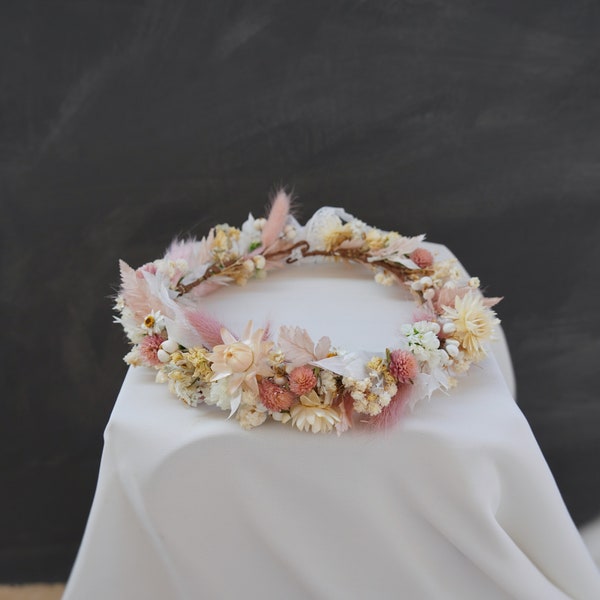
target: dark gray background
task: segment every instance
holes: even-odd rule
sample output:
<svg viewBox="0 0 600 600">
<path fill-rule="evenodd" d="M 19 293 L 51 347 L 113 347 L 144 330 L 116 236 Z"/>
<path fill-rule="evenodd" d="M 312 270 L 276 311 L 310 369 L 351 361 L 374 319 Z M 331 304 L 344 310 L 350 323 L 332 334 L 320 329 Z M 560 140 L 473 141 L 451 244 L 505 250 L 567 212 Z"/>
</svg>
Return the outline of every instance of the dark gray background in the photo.
<svg viewBox="0 0 600 600">
<path fill-rule="evenodd" d="M 598 2 L 438 1 L 270 1 L 216 0 L 42 1 L 4 1 L 0 8 L 0 103 L 2 368 L 0 422 L 0 580 L 59 579 L 69 574 L 92 498 L 102 445 L 102 433 L 126 368 L 121 359 L 126 347 L 119 327 L 111 324 L 111 295 L 118 282 L 117 258 L 136 266 L 159 256 L 176 232 L 204 234 L 211 223 L 241 224 L 250 209 L 259 215 L 274 184 L 293 185 L 306 219 L 321 204 L 340 205 L 371 224 L 409 234 L 427 232 L 429 239 L 447 245 L 493 294 L 507 297 L 499 307 L 515 362 L 520 405 L 527 416 L 575 520 L 581 524 L 600 511 L 598 369 L 600 353 L 598 304 L 600 149 L 600 18 Z"/>
</svg>

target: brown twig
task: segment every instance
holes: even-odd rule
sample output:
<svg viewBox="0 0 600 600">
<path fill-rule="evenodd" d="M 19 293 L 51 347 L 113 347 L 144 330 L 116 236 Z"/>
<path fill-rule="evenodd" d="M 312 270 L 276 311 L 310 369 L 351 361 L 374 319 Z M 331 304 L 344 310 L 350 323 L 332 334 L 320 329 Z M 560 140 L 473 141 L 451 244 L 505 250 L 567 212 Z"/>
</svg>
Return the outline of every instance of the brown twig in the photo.
<svg viewBox="0 0 600 600">
<path fill-rule="evenodd" d="M 180 283 L 176 288 L 180 295 L 184 295 L 205 281 L 214 276 L 224 273 L 226 270 L 239 263 L 240 259 L 236 259 L 221 266 L 215 264 L 207 269 L 203 276 L 185 285 Z"/>
<path fill-rule="evenodd" d="M 266 260 L 275 259 L 287 255 L 286 263 L 291 264 L 300 260 L 290 255 L 294 250 L 299 249 L 303 258 L 320 256 L 340 259 L 361 264 L 371 268 L 379 266 L 396 276 L 400 281 L 413 280 L 426 275 L 431 275 L 434 270 L 427 268 L 415 270 L 407 267 L 399 263 L 391 262 L 385 259 L 370 261 L 363 251 L 357 248 L 340 248 L 332 250 L 310 250 L 310 245 L 305 239 L 285 248 L 271 252 L 267 252 L 263 255 Z M 242 259 L 238 258 L 221 266 L 215 264 L 208 268 L 203 276 L 187 284 L 179 284 L 176 289 L 180 295 L 187 293 L 205 281 L 212 277 L 223 273 L 235 265 L 240 263 Z"/>
</svg>

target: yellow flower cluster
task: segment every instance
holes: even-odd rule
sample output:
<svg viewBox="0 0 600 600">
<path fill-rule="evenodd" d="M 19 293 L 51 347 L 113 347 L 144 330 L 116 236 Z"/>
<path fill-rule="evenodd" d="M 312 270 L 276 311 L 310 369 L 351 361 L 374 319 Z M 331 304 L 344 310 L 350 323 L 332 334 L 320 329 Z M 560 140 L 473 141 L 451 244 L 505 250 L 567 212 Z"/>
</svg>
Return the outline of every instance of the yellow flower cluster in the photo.
<svg viewBox="0 0 600 600">
<path fill-rule="evenodd" d="M 331 230 L 326 231 L 323 237 L 324 246 L 326 251 L 331 251 L 337 248 L 345 241 L 351 240 L 353 237 L 353 231 L 349 224 L 347 223 L 330 229 Z"/>
<path fill-rule="evenodd" d="M 212 245 L 212 252 L 218 263 L 223 264 L 235 260 L 239 257 L 239 252 L 235 243 L 240 238 L 240 229 L 224 224 L 215 227 L 214 241 Z"/>
<path fill-rule="evenodd" d="M 193 348 L 187 351 L 175 351 L 170 356 L 170 361 L 164 367 L 171 391 L 187 403 L 194 406 L 201 402 L 207 387 L 213 375 L 207 355 L 207 351 L 202 348 Z"/>
<path fill-rule="evenodd" d="M 342 381 L 344 386 L 349 392 L 354 401 L 353 407 L 356 412 L 370 416 L 377 416 L 388 405 L 397 391 L 396 381 L 389 371 L 383 358 L 374 356 L 366 365 L 369 370 L 369 375 L 364 379 L 356 380 L 345 376 Z"/>
</svg>

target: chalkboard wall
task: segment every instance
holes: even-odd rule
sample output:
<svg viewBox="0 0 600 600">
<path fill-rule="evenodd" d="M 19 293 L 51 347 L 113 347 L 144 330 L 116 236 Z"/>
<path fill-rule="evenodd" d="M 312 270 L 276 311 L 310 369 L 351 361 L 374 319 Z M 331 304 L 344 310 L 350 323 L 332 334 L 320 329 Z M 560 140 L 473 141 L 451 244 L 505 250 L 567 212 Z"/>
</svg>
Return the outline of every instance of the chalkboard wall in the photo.
<svg viewBox="0 0 600 600">
<path fill-rule="evenodd" d="M 202 234 L 215 222 L 241 223 L 250 210 L 259 215 L 275 185 L 286 184 L 295 190 L 306 218 L 321 204 L 340 205 L 371 224 L 412 234 L 427 232 L 430 240 L 448 245 L 472 273 L 478 273 L 489 294 L 506 296 L 499 308 L 515 363 L 519 402 L 544 452 L 574 519 L 580 524 L 600 513 L 599 288 L 600 242 L 600 6 L 597 2 L 480 0 L 266 1 L 104 0 L 100 2 L 9 0 L 0 4 L 0 202 L 2 314 L 0 436 L 0 582 L 66 578 L 72 565 L 93 495 L 102 445 L 102 434 L 126 368 L 121 358 L 127 349 L 120 328 L 111 324 L 111 297 L 118 282 L 117 258 L 136 266 L 159 256 L 175 234 Z"/>
</svg>

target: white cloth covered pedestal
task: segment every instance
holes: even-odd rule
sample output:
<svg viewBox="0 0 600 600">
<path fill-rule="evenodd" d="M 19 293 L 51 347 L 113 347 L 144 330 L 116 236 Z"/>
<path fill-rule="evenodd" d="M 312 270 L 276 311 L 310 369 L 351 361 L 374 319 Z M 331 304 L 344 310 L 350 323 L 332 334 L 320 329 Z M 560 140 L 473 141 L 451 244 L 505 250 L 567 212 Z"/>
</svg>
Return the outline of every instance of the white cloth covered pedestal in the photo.
<svg viewBox="0 0 600 600">
<path fill-rule="evenodd" d="M 478 599 L 514 598 L 536 600 L 600 598 L 600 575 L 570 518 L 530 429 L 509 391 L 514 384 L 507 347 L 501 338 L 494 353 L 470 371 L 450 394 L 437 393 L 419 404 L 394 428 L 382 433 L 355 429 L 341 436 L 305 434 L 273 422 L 247 432 L 215 407 L 190 408 L 169 394 L 166 386 L 155 383 L 151 370 L 130 368 L 105 433 L 105 445 L 96 493 L 83 542 L 64 596 L 65 600 L 238 599 Z M 399 324 L 409 321 L 414 306 L 399 289 L 376 286 L 369 272 L 342 265 L 314 265 L 270 274 L 266 282 L 251 281 L 245 289 L 226 289 L 206 299 L 207 307 L 238 333 L 250 317 L 260 326 L 268 316 L 274 333 L 281 324 L 305 326 L 314 339 L 327 334 L 340 348 L 382 351 L 398 339 Z M 448 252 L 442 246 L 428 245 L 442 255 Z"/>
</svg>

